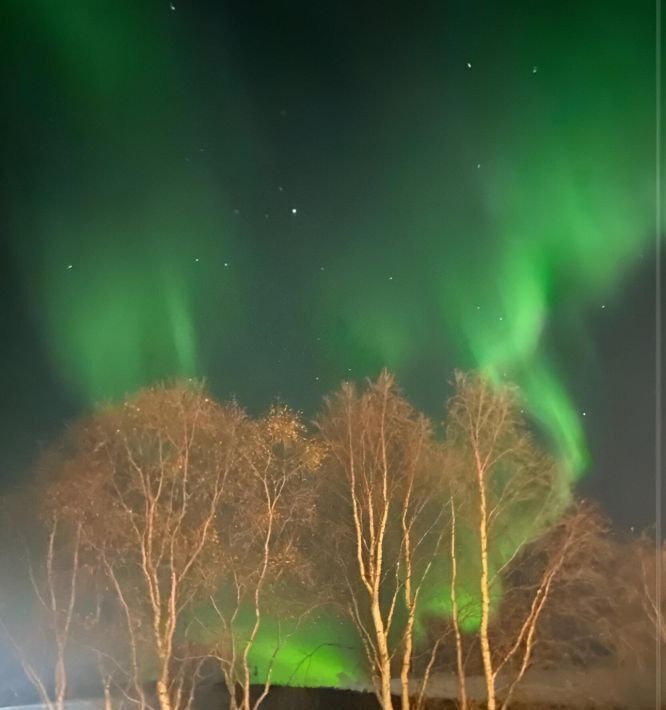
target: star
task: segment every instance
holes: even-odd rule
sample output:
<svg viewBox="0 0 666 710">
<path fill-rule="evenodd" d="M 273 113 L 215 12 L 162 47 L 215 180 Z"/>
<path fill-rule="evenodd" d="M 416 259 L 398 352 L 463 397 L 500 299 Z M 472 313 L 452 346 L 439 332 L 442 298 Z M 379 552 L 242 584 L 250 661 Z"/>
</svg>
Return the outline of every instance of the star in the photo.
<svg viewBox="0 0 666 710">
<path fill-rule="evenodd" d="M 73 267 L 73 263 L 72 265 L 71 263 L 67 265 L 67 270 L 71 270 Z"/>
<path fill-rule="evenodd" d="M 392 281 L 393 280 L 393 276 L 390 276 L 389 275 L 388 280 Z"/>
<path fill-rule="evenodd" d="M 603 303 L 601 306 L 601 309 L 605 309 L 606 307 L 605 303 L 604 305 Z"/>
<path fill-rule="evenodd" d="M 538 68 L 535 64 L 532 68 L 532 74 L 536 74 L 538 70 Z"/>
<path fill-rule="evenodd" d="M 228 262 L 224 262 L 224 267 L 228 267 L 229 263 L 228 265 Z"/>
<path fill-rule="evenodd" d="M 295 215 L 296 213 L 297 215 L 297 208 L 292 208 L 291 211 L 291 213 Z"/>
<path fill-rule="evenodd" d="M 171 10 L 174 11 L 175 11 L 176 8 L 174 3 L 172 0 L 169 5 Z"/>
<path fill-rule="evenodd" d="M 197 264 L 200 260 L 197 256 L 194 260 Z"/>
<path fill-rule="evenodd" d="M 466 65 L 469 70 L 470 68 L 471 70 L 472 66 L 471 62 L 468 61 Z"/>
<path fill-rule="evenodd" d="M 479 169 L 481 168 L 481 163 L 477 163 L 476 168 Z"/>
<path fill-rule="evenodd" d="M 587 412 L 585 411 L 583 411 L 582 414 L 583 417 L 586 417 L 587 416 Z"/>
</svg>

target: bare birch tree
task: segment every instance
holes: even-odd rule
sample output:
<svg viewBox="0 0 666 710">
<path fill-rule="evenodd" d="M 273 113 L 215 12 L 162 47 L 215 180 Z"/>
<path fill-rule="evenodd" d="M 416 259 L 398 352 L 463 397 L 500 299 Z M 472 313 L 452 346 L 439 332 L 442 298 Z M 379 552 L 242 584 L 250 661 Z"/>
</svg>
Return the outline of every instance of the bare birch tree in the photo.
<svg viewBox="0 0 666 710">
<path fill-rule="evenodd" d="M 633 668 L 636 674 L 653 679 L 661 669 L 657 668 L 659 655 L 664 658 L 663 649 L 666 645 L 666 619 L 664 612 L 666 605 L 666 586 L 661 578 L 666 560 L 666 543 L 658 547 L 653 532 L 645 531 L 639 535 L 618 539 L 611 547 L 611 557 L 605 571 L 605 594 L 613 599 L 609 605 L 615 613 L 612 623 L 612 634 L 605 634 L 605 641 L 610 636 L 610 646 L 618 655 L 622 665 Z"/>
<path fill-rule="evenodd" d="M 12 570 L 15 576 L 24 576 L 23 583 L 28 594 L 27 602 L 31 618 L 17 628 L 7 617 L 15 615 L 0 612 L 0 633 L 4 632 L 15 652 L 25 675 L 36 690 L 42 704 L 50 710 L 63 710 L 68 699 L 70 654 L 81 567 L 81 525 L 75 521 L 71 526 L 56 510 L 41 506 L 39 500 L 33 500 L 32 505 L 37 507 L 39 515 L 29 541 L 18 535 L 16 541 L 22 551 L 23 570 Z M 16 497 L 13 503 L 24 510 L 25 497 Z"/>
<path fill-rule="evenodd" d="M 140 696 L 133 701 L 147 705 L 141 686 L 149 674 L 154 676 L 159 710 L 178 710 L 184 706 L 185 675 L 181 670 L 192 661 L 182 654 L 181 625 L 190 603 L 209 594 L 212 581 L 208 564 L 215 558 L 219 544 L 216 520 L 228 482 L 236 467 L 239 430 L 246 418 L 235 404 L 223 407 L 210 400 L 200 385 L 187 383 L 171 387 L 157 387 L 141 391 L 120 405 L 104 408 L 72 430 L 61 448 L 56 479 L 61 492 L 61 510 L 80 522 L 85 546 L 95 551 L 127 625 L 133 686 Z"/>
<path fill-rule="evenodd" d="M 443 472 L 436 467 L 430 423 L 399 396 L 392 376 L 384 373 L 362 391 L 347 383 L 328 401 L 317 426 L 329 453 L 324 474 L 326 490 L 323 506 L 326 527 L 331 538 L 331 562 L 345 585 L 344 603 L 357 629 L 369 664 L 376 695 L 383 709 L 392 708 L 391 681 L 393 666 L 400 677 L 402 708 L 410 707 L 410 671 L 413 653 L 414 631 L 421 593 L 443 538 L 446 497 L 441 497 Z"/>
<path fill-rule="evenodd" d="M 632 561 L 638 569 L 634 586 L 628 585 L 626 595 L 630 601 L 633 596 L 641 607 L 649 626 L 654 630 L 655 642 L 666 647 L 666 617 L 663 612 L 666 605 L 666 588 L 663 581 L 658 578 L 663 575 L 666 563 L 666 542 L 661 542 L 661 547 L 657 546 L 654 539 L 645 532 L 627 546 L 627 559 Z"/>
<path fill-rule="evenodd" d="M 312 532 L 316 513 L 317 473 L 323 454 L 323 446 L 309 437 L 297 414 L 283 406 L 274 406 L 265 417 L 247 424 L 239 449 L 239 474 L 230 484 L 220 511 L 218 526 L 221 556 L 218 562 L 225 571 L 226 582 L 218 592 L 210 595 L 210 610 L 214 619 L 211 655 L 217 659 L 225 681 L 232 710 L 256 710 L 267 697 L 271 684 L 274 664 L 284 642 L 313 607 L 310 568 L 313 561 Z M 253 683 L 262 685 L 258 696 L 253 700 L 250 693 Z M 250 665 L 262 663 L 262 677 L 257 677 Z M 266 643 L 267 635 L 275 632 L 275 639 Z M 261 648 L 256 645 L 263 633 Z"/>
<path fill-rule="evenodd" d="M 499 627 L 494 634 L 494 681 L 499 686 L 500 673 L 505 678 L 501 686 L 502 710 L 508 708 L 517 687 L 524 678 L 534 659 L 540 643 L 545 635 L 542 623 L 551 606 L 556 603 L 559 589 L 583 577 L 605 539 L 606 528 L 603 520 L 596 510 L 586 504 L 576 504 L 542 535 L 528 545 L 513 559 L 504 576 L 505 593 L 499 612 Z"/>
<path fill-rule="evenodd" d="M 457 477 L 469 484 L 461 488 L 464 505 L 460 507 L 469 515 L 468 520 L 478 539 L 480 618 L 478 637 L 486 688 L 488 710 L 495 710 L 497 704 L 496 691 L 497 669 L 494 664 L 490 633 L 492 600 L 496 593 L 502 572 L 526 544 L 550 525 L 562 509 L 563 497 L 559 470 L 554 461 L 540 450 L 521 421 L 518 395 L 515 389 L 507 387 L 495 388 L 481 376 L 457 373 L 455 383 L 456 390 L 447 410 L 447 443 L 449 450 L 455 452 L 458 468 Z"/>
<path fill-rule="evenodd" d="M 544 609 L 534 651 L 538 663 L 579 669 L 600 666 L 612 668 L 632 686 L 631 693 L 651 700 L 649 689 L 654 689 L 657 675 L 657 645 L 666 643 L 663 626 L 657 623 L 658 606 L 656 599 L 658 564 L 657 548 L 654 538 L 645 533 L 638 536 L 614 533 L 609 522 L 586 503 L 581 509 L 588 511 L 588 517 L 552 587 L 548 606 Z M 558 532 L 556 527 L 551 538 L 536 543 L 536 560 L 530 564 L 527 558 L 520 565 L 520 570 L 539 568 L 539 550 L 557 539 Z M 535 554 L 531 549 L 527 554 L 533 559 Z M 663 586 L 661 604 L 664 608 Z"/>
</svg>

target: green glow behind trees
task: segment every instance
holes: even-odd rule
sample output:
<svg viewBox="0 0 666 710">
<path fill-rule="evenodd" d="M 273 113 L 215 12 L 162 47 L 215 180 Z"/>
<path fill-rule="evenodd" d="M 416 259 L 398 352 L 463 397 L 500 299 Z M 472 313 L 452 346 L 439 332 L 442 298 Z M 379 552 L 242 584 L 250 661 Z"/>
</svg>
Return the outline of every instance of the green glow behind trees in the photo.
<svg viewBox="0 0 666 710">
<path fill-rule="evenodd" d="M 235 403 L 220 405 L 195 382 L 146 388 L 116 404 L 104 405 L 72 427 L 43 457 L 36 499 L 49 518 L 76 532 L 86 569 L 60 569 L 65 580 L 84 575 L 75 595 L 71 639 L 106 654 L 123 652 L 111 674 L 112 682 L 140 701 L 145 678 L 157 678 L 162 710 L 179 709 L 178 693 L 167 689 L 183 681 L 204 655 L 223 670 L 227 688 L 243 688 L 234 707 L 249 709 L 249 684 L 308 686 L 374 687 L 384 707 L 391 707 L 391 679 L 400 674 L 404 708 L 419 685 L 411 684 L 450 636 L 434 640 L 450 622 L 452 611 L 452 567 L 455 559 L 458 622 L 470 649 L 486 627 L 494 634 L 505 614 L 514 622 L 524 612 L 506 604 L 514 561 L 550 531 L 568 507 L 568 485 L 559 463 L 545 453 L 525 426 L 515 388 L 493 389 L 483 377 L 457 375 L 455 396 L 448 403 L 443 437 L 403 398 L 389 373 L 356 389 L 347 383 L 328 399 L 315 430 L 309 432 L 295 413 L 279 405 L 262 418 L 251 418 Z M 90 616 L 89 608 L 100 602 L 111 616 Z M 373 637 L 374 627 L 387 652 L 380 660 Z M 106 624 L 116 627 L 120 637 L 108 639 Z M 450 549 L 454 505 L 456 549 Z"/>
</svg>

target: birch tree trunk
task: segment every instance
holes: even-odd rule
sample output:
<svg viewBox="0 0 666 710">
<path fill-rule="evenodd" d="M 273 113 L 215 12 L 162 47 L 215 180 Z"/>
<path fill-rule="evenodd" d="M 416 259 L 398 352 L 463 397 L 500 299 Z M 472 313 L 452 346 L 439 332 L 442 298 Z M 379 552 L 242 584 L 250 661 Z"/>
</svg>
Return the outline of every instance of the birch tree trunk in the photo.
<svg viewBox="0 0 666 710">
<path fill-rule="evenodd" d="M 371 606 L 371 612 L 377 640 L 378 657 L 379 693 L 379 700 L 383 710 L 392 710 L 393 706 L 391 692 L 391 666 L 387 635 L 381 611 L 378 595 L 373 598 Z"/>
<path fill-rule="evenodd" d="M 451 497 L 451 527 L 450 546 L 451 568 L 451 587 L 450 592 L 452 608 L 452 620 L 454 631 L 456 647 L 456 660 L 458 695 L 458 701 L 460 710 L 467 710 L 466 681 L 463 660 L 462 638 L 459 623 L 459 611 L 457 597 L 457 564 L 456 541 L 456 522 L 455 503 Z"/>
<path fill-rule="evenodd" d="M 488 631 L 489 626 L 490 604 L 488 545 L 488 536 L 487 513 L 485 485 L 482 468 L 478 465 L 479 507 L 480 511 L 479 524 L 480 555 L 481 571 L 480 583 L 481 601 L 481 619 L 479 633 L 487 696 L 487 710 L 496 710 L 495 685 Z"/>
<path fill-rule="evenodd" d="M 167 680 L 163 677 L 162 677 L 156 681 L 156 693 L 160 709 L 161 710 L 172 710 L 171 700 L 170 700 Z"/>
</svg>

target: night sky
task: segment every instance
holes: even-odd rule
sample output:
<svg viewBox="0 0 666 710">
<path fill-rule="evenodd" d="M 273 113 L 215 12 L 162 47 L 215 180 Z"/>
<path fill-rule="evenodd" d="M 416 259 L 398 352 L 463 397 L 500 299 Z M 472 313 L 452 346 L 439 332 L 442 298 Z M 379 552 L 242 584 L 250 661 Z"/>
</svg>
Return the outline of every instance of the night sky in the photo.
<svg viewBox="0 0 666 710">
<path fill-rule="evenodd" d="M 156 379 L 177 376 L 205 377 L 217 397 L 235 396 L 254 413 L 278 397 L 313 417 L 321 399 L 342 380 L 375 376 L 384 365 L 396 371 L 408 398 L 439 420 L 454 368 L 483 368 L 495 381 L 512 380 L 522 387 L 530 415 L 585 494 L 599 499 L 621 527 L 654 522 L 655 274 L 655 89 L 654 4 L 650 2 L 431 2 L 339 3 L 176 0 L 6 0 L 0 10 L 5 67 L 2 80 L 3 132 L 0 301 L 1 357 L 0 481 L 7 487 L 25 480 L 41 445 L 59 433 L 68 419 Z"/>
</svg>

